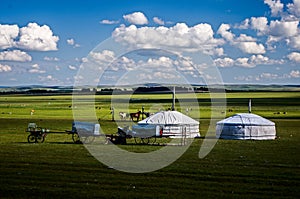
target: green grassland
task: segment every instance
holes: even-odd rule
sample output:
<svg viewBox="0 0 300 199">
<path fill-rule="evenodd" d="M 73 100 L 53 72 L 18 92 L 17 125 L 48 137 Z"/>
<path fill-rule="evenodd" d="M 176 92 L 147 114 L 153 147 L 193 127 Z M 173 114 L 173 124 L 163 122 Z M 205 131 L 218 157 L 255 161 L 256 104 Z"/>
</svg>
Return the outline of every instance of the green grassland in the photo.
<svg viewBox="0 0 300 199">
<path fill-rule="evenodd" d="M 220 118 L 213 118 L 213 121 L 241 112 L 247 112 L 249 99 L 252 99 L 252 112 L 267 118 L 276 123 L 276 127 L 278 139 L 269 141 L 255 141 L 219 140 L 211 152 L 204 159 L 199 159 L 198 154 L 204 138 L 195 140 L 185 154 L 172 164 L 158 171 L 142 174 L 133 174 L 116 171 L 97 161 L 85 148 L 82 144 L 74 144 L 70 135 L 66 134 L 49 134 L 43 144 L 27 144 L 28 133 L 24 132 L 29 122 L 35 122 L 40 126 L 56 131 L 70 130 L 73 121 L 72 104 L 72 95 L 44 96 L 4 95 L 0 96 L 0 198 L 299 198 L 300 194 L 300 103 L 300 92 L 244 92 L 242 93 L 226 93 L 226 112 L 220 114 Z M 115 110 L 117 123 L 111 120 L 111 96 L 107 95 L 87 96 L 80 96 L 83 102 L 95 99 L 95 112 L 102 128 L 107 133 L 115 133 L 119 124 L 127 125 L 132 123 L 128 121 L 119 121 L 118 111 L 125 111 L 121 105 L 129 99 L 130 112 L 135 112 L 143 107 L 150 112 L 170 108 L 172 100 L 170 94 L 158 95 L 123 95 L 113 96 L 116 101 L 114 105 L 122 107 Z M 196 93 L 197 103 L 190 101 L 194 94 L 177 94 L 177 109 L 199 120 L 201 135 L 205 135 L 210 124 L 211 102 L 209 93 Z M 160 146 L 130 144 L 119 146 L 126 150 L 137 152 L 147 152 L 155 150 Z M 34 115 L 29 113 L 34 109 Z M 188 107 L 190 112 L 185 112 Z"/>
</svg>

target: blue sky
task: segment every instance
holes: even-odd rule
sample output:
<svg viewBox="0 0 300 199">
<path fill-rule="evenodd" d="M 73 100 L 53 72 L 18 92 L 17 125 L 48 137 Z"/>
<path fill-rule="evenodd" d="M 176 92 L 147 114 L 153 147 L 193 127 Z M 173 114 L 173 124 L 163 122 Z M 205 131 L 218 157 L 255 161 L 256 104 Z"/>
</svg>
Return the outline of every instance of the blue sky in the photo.
<svg viewBox="0 0 300 199">
<path fill-rule="evenodd" d="M 166 49 L 180 54 L 193 53 L 203 53 L 210 57 L 215 67 L 219 70 L 224 83 L 263 84 L 300 84 L 300 33 L 299 29 L 300 11 L 300 0 L 227 0 L 175 1 L 168 0 L 160 1 L 125 0 L 115 1 L 24 1 L 2 0 L 0 7 L 0 85 L 4 86 L 27 85 L 73 85 L 76 78 L 77 72 L 87 56 L 96 46 L 110 37 L 128 48 L 151 48 Z M 98 52 L 104 57 L 115 58 L 114 53 L 109 51 Z M 156 64 L 162 62 L 171 61 L 157 58 Z M 166 32 L 167 37 L 161 32 Z M 186 55 L 188 60 L 190 55 Z"/>
</svg>

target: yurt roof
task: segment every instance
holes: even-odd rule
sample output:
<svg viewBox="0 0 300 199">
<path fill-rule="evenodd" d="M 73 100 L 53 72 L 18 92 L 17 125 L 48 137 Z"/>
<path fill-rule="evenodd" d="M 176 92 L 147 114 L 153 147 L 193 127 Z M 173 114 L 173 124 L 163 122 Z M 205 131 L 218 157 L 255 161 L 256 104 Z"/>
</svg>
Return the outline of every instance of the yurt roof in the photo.
<svg viewBox="0 0 300 199">
<path fill-rule="evenodd" d="M 180 125 L 183 124 L 195 124 L 199 125 L 199 122 L 186 115 L 183 114 L 177 111 L 163 111 L 156 113 L 153 115 L 137 123 L 140 124 L 161 124 L 165 125 L 172 124 Z"/>
<path fill-rule="evenodd" d="M 275 124 L 275 123 L 260 116 L 255 114 L 249 113 L 239 113 L 225 119 L 218 122 L 217 121 L 217 125 L 222 125 L 220 124 L 227 125 L 249 125 L 268 126 L 274 126 Z"/>
</svg>

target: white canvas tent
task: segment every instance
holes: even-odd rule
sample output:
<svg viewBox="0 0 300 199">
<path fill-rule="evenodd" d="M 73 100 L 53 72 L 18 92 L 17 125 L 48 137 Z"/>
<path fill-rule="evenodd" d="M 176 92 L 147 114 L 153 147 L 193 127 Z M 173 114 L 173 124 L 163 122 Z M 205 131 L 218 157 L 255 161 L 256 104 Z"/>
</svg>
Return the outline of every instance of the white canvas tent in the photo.
<svg viewBox="0 0 300 199">
<path fill-rule="evenodd" d="M 175 111 L 161 111 L 141 121 L 136 125 L 132 126 L 132 129 L 136 136 L 144 137 L 148 135 L 157 136 L 172 137 L 176 137 L 178 138 L 183 137 L 192 138 L 196 137 L 200 137 L 199 128 L 199 122 L 179 112 Z"/>
<path fill-rule="evenodd" d="M 260 116 L 254 114 L 248 113 L 239 113 L 241 114 L 236 114 L 230 117 L 220 121 L 216 123 L 216 136 L 225 139 L 240 139 L 245 140 L 243 139 L 260 140 L 267 140 L 274 139 L 276 138 L 276 134 L 275 123 Z"/>
</svg>

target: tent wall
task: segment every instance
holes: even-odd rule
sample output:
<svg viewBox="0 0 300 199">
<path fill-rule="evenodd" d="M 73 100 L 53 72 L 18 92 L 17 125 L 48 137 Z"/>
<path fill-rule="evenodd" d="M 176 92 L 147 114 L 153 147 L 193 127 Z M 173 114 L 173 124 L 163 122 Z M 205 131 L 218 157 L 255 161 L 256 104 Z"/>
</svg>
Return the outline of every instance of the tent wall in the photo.
<svg viewBox="0 0 300 199">
<path fill-rule="evenodd" d="M 199 131 L 199 126 L 197 125 L 163 125 L 148 124 L 144 125 L 136 125 L 132 126 L 132 131 L 134 132 L 134 136 L 137 137 L 149 137 L 156 136 L 179 138 L 183 137 L 190 138 L 198 137 L 200 136 Z"/>
<path fill-rule="evenodd" d="M 134 126 L 133 125 L 132 130 L 137 133 L 136 134 L 136 135 L 141 134 L 148 133 L 153 135 L 154 130 L 148 130 L 148 128 L 153 128 L 152 125 L 159 126 L 162 131 L 162 136 L 167 137 L 184 137 L 189 138 L 200 137 L 199 128 L 199 122 L 179 112 L 175 111 L 161 111 L 137 123 L 139 124 Z M 156 130 L 156 136 L 161 136 L 160 134 L 158 135 Z"/>
<path fill-rule="evenodd" d="M 247 139 L 262 140 L 266 140 L 275 139 L 276 137 L 276 133 L 275 125 L 271 126 L 270 125 L 266 126 L 260 125 L 251 125 L 253 126 L 247 125 L 235 125 L 217 124 L 216 129 L 216 136 L 225 139 Z"/>
<path fill-rule="evenodd" d="M 200 136 L 199 131 L 199 125 L 167 125 L 163 126 L 163 136 L 180 137 L 184 137 L 191 138 L 198 137 Z"/>
</svg>

